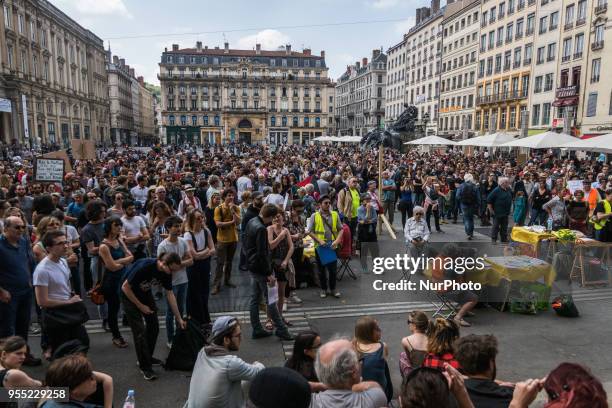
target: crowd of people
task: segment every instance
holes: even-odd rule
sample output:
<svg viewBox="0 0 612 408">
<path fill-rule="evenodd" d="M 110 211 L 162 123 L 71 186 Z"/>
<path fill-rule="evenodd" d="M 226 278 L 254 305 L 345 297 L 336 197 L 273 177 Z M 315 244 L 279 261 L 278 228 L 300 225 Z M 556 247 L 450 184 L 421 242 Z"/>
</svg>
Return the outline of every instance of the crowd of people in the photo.
<svg viewBox="0 0 612 408">
<path fill-rule="evenodd" d="M 0 271 L 0 338 L 23 341 L 18 365 L 40 365 L 42 360 L 53 361 L 49 369 L 61 361 L 81 373 L 92 370 L 84 355 L 91 344 L 84 324 L 88 320 L 86 302 L 93 302 L 115 348 L 130 348 L 130 342 L 122 336 L 119 323 L 130 327 L 139 368 L 147 381 L 158 377 L 153 367 L 163 363 L 153 355 L 159 333 L 158 306 L 165 302 L 166 344 L 171 348 L 176 331 L 185 327 L 187 318 L 194 320 L 213 341 L 199 355 L 192 381 L 213 381 L 209 370 L 237 370 L 229 377 L 256 379 L 260 375 L 293 379 L 285 370 L 270 370 L 234 359 L 242 334 L 236 320 L 210 321 L 210 298 L 235 289 L 240 277 L 250 276 L 250 318 L 253 340 L 274 335 L 303 346 L 288 363 L 309 382 L 313 406 L 385 406 L 394 390 L 383 363 L 389 351 L 380 340 L 380 329 L 372 318 L 359 319 L 353 341 L 339 339 L 323 344 L 316 333 L 300 334 L 296 340 L 288 329 L 292 324 L 283 314 L 285 303 L 302 304 L 297 292 L 303 284 L 319 288 L 321 297 L 341 298 L 336 260 L 328 261 L 322 254 L 336 251 L 359 255 L 362 272 L 367 273 L 367 256 L 378 257 L 378 225 L 386 221 L 393 230 L 402 230 L 408 251 L 416 256 L 427 245 L 432 234 L 444 234 L 443 225 L 463 220 L 467 240 L 474 239 L 475 216 L 483 226 L 492 225 L 491 241 L 508 242 L 509 225 L 553 224 L 554 229 L 570 227 L 604 242 L 612 242 L 612 172 L 605 158 L 560 158 L 553 152 L 536 152 L 520 164 L 514 156 L 477 152 L 468 156 L 459 151 L 425 153 L 385 151 L 381 174 L 377 154 L 354 147 L 310 146 L 284 146 L 272 151 L 263 146 L 230 145 L 210 147 L 203 150 L 155 147 L 149 150 L 117 150 L 101 152 L 97 160 L 72 161 L 73 170 L 60 182 L 37 182 L 31 160 L 4 160 L 0 166 L 0 256 L 5 262 Z M 400 367 L 407 380 L 401 391 L 402 402 L 422 398 L 411 386 L 446 388 L 446 395 L 453 394 L 460 406 L 482 406 L 471 400 L 469 375 L 459 358 L 458 327 L 470 325 L 464 319 L 477 300 L 462 292 L 463 308 L 453 321 L 433 322 L 435 328 L 444 326 L 445 346 L 437 347 L 423 337 L 435 332 L 420 314 L 414 336 L 401 342 L 407 352 Z M 546 384 L 535 379 L 529 384 L 519 383 L 514 391 L 524 402 Z M 217 401 L 241 407 L 236 384 L 229 384 Z M 222 406 L 201 404 L 204 389 L 191 387 L 188 406 Z M 40 334 L 41 358 L 34 357 L 28 344 L 30 333 Z M 109 378 L 95 375 L 104 392 L 96 397 L 107 406 Z M 80 360 L 65 352 L 65 344 L 75 344 Z M 269 287 L 277 287 L 278 301 L 267 302 Z M 303 256 L 309 242 L 315 247 L 314 257 Z M 266 322 L 259 320 L 261 303 L 266 305 Z M 219 357 L 231 360 L 214 364 L 208 360 Z M 583 188 L 573 188 L 576 180 L 582 180 Z M 332 405 L 346 397 L 348 402 Z M 373 382 L 359 382 L 369 376 Z"/>
</svg>

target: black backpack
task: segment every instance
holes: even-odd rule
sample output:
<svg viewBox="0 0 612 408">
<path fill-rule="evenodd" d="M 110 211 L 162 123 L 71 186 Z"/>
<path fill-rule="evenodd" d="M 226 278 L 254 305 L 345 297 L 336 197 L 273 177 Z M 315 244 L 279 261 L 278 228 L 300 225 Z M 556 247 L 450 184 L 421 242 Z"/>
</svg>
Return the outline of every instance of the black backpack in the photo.
<svg viewBox="0 0 612 408">
<path fill-rule="evenodd" d="M 461 196 L 461 204 L 468 205 L 474 205 L 476 202 L 476 193 L 474 187 L 471 183 L 466 182 L 463 188 Z"/>
<path fill-rule="evenodd" d="M 200 323 L 192 319 L 186 319 L 187 326 L 184 330 L 178 327 L 174 337 L 171 350 L 166 360 L 164 367 L 167 370 L 192 371 L 200 351 L 207 344 L 205 336 L 201 328 Z"/>
</svg>

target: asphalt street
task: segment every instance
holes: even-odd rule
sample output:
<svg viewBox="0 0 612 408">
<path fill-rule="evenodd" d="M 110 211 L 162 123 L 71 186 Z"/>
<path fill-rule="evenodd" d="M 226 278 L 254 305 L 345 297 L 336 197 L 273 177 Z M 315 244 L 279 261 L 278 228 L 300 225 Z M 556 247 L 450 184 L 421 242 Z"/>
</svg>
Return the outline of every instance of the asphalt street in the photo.
<svg viewBox="0 0 612 408">
<path fill-rule="evenodd" d="M 587 365 L 605 383 L 608 393 L 612 395 L 612 327 L 609 323 L 612 309 L 612 288 L 588 289 L 573 287 L 573 294 L 582 317 L 575 319 L 558 318 L 551 310 L 533 316 L 513 314 L 489 308 L 476 309 L 476 317 L 470 319 L 474 327 L 462 329 L 462 333 L 495 334 L 499 339 L 498 378 L 510 381 L 543 376 L 562 361 L 574 361 Z M 386 271 L 382 277 L 370 272 L 363 274 L 358 261 L 352 260 L 351 265 L 358 277 L 355 281 L 347 276 L 337 285 L 343 295 L 341 299 L 330 297 L 320 300 L 318 288 L 299 289 L 298 294 L 304 301 L 301 306 L 291 306 L 285 315 L 295 326 L 290 330 L 295 333 L 308 327 L 319 331 L 324 341 L 337 336 L 351 337 L 355 321 L 360 316 L 369 315 L 378 319 L 383 332 L 383 339 L 390 348 L 389 364 L 396 389 L 401 385 L 398 366 L 401 338 L 409 334 L 405 321 L 408 311 L 419 309 L 431 313 L 435 309 L 429 298 L 412 296 L 406 292 L 374 291 L 372 284 L 377 279 L 396 283 L 401 277 L 400 271 Z M 159 378 L 153 382 L 144 381 L 138 369 L 129 329 L 123 327 L 125 339 L 131 344 L 127 349 L 118 349 L 112 346 L 110 333 L 103 333 L 99 320 L 90 320 L 87 325 L 92 345 L 89 355 L 96 369 L 111 374 L 115 383 L 115 406 L 120 406 L 129 388 L 135 390 L 137 403 L 147 407 L 181 407 L 187 398 L 190 380 L 189 373 L 158 370 Z M 281 342 L 275 337 L 258 340 L 251 340 L 248 319 L 249 277 L 236 272 L 234 280 L 238 287 L 234 289 L 225 289 L 218 295 L 211 298 L 210 306 L 215 315 L 230 314 L 238 316 L 243 323 L 243 339 L 239 355 L 247 361 L 261 361 L 265 366 L 282 365 L 291 350 L 291 343 Z M 444 234 L 432 233 L 432 242 L 466 242 L 462 224 L 443 224 Z M 385 234 L 380 237 L 381 254 L 386 257 L 405 252 L 402 236 L 395 241 Z M 155 355 L 163 360 L 167 355 L 165 324 L 164 317 L 160 316 L 161 330 Z M 474 243 L 484 245 L 482 251 L 488 251 L 487 255 L 500 255 L 501 249 L 489 245 L 489 238 L 477 232 Z M 34 377 L 43 378 L 45 364 L 42 368 L 26 369 Z M 40 355 L 38 338 L 34 337 L 30 342 L 36 355 Z M 96 316 L 95 309 L 90 308 L 92 319 Z"/>
</svg>

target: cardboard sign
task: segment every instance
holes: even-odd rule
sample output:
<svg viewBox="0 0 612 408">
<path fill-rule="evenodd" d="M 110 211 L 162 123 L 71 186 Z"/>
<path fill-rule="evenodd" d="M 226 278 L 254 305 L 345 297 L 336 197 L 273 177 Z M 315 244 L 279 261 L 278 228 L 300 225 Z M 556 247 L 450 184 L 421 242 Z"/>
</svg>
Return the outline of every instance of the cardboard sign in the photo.
<svg viewBox="0 0 612 408">
<path fill-rule="evenodd" d="M 47 153 L 41 156 L 44 158 L 61 159 L 64 161 L 65 165 L 65 171 L 66 173 L 71 172 L 73 171 L 69 158 L 67 154 L 66 150 L 60 150 L 48 153 Z"/>
<path fill-rule="evenodd" d="M 38 158 L 35 160 L 34 173 L 34 180 L 41 182 L 62 182 L 64 177 L 65 165 L 64 160 L 60 159 L 44 158 Z"/>
<path fill-rule="evenodd" d="M 72 139 L 71 143 L 72 151 L 72 155 L 74 159 L 79 160 L 95 160 L 96 158 L 95 144 L 92 140 Z"/>
</svg>

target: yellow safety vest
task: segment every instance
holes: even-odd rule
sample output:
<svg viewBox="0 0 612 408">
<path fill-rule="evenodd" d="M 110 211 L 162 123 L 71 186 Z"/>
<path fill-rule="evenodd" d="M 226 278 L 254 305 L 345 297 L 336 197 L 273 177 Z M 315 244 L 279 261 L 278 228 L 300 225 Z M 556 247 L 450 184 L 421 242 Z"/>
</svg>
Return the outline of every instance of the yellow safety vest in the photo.
<svg viewBox="0 0 612 408">
<path fill-rule="evenodd" d="M 325 242 L 325 231 L 323 218 L 320 212 L 318 210 L 315 214 L 314 223 L 314 233 L 321 241 Z M 337 230 L 337 226 L 339 221 L 339 214 L 335 211 L 331 211 L 332 217 L 332 236 L 334 236 Z M 315 246 L 319 245 L 317 241 L 315 241 Z"/>
<path fill-rule="evenodd" d="M 591 222 L 596 230 L 600 230 L 604 228 L 604 227 L 608 221 L 608 219 L 598 220 L 596 220 L 596 214 L 594 214 L 592 220 L 591 218 Z M 612 213 L 612 206 L 608 200 L 606 199 L 607 200 L 603 200 L 604 212 L 606 214 Z"/>
</svg>

